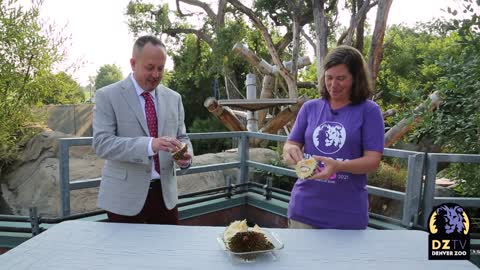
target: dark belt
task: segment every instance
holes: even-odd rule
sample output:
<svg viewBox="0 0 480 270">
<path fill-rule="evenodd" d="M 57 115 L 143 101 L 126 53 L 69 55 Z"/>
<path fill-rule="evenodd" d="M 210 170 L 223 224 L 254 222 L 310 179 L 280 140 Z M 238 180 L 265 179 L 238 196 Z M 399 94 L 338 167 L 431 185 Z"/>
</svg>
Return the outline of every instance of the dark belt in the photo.
<svg viewBox="0 0 480 270">
<path fill-rule="evenodd" d="M 159 183 L 160 183 L 160 179 L 152 179 L 150 182 L 150 184 Z"/>
<path fill-rule="evenodd" d="M 153 186 L 159 186 L 157 185 L 161 183 L 160 179 L 152 179 L 150 182 L 149 190 L 150 188 L 151 190 Z"/>
</svg>

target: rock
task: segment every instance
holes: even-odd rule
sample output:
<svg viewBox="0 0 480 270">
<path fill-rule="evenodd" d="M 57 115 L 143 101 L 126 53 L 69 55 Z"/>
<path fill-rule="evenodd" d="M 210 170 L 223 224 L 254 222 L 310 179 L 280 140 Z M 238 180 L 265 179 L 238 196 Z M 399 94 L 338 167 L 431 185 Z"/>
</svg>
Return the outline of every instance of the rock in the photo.
<svg viewBox="0 0 480 270">
<path fill-rule="evenodd" d="M 224 186 L 226 181 L 227 177 L 231 176 L 232 183 L 239 183 L 238 174 L 239 169 L 228 169 L 230 170 L 218 171 L 214 171 L 203 173 L 181 176 L 177 177 L 178 183 L 179 194 L 183 194 Z M 193 162 L 194 166 L 208 165 L 213 164 L 219 164 L 238 161 L 238 155 L 236 150 L 230 150 L 225 152 L 206 154 L 194 157 L 194 161 Z M 251 160 L 268 164 L 273 159 L 278 158 L 278 154 L 273 150 L 262 148 L 249 148 L 249 156 Z M 250 176 L 252 173 L 250 169 Z"/>
<path fill-rule="evenodd" d="M 60 213 L 59 183 L 58 138 L 72 137 L 61 132 L 48 130 L 34 136 L 26 146 L 23 152 L 21 160 L 12 166 L 11 172 L 0 180 L 0 185 L 3 198 L 13 214 L 22 215 L 29 215 L 29 207 L 35 206 L 41 215 L 56 216 Z M 83 179 L 98 177 L 102 166 L 103 166 L 103 161 L 96 158 L 94 153 L 90 146 L 77 146 L 70 149 L 70 176 L 72 180 Z M 95 189 L 71 191 L 71 203 L 72 213 L 80 213 L 87 209 L 94 210 L 96 203 L 96 193 Z"/>
<path fill-rule="evenodd" d="M 0 184 L 3 198 L 7 205 L 4 209 L 10 208 L 13 214 L 22 215 L 29 215 L 29 207 L 35 206 L 40 214 L 44 216 L 58 216 L 60 212 L 59 179 L 58 138 L 72 137 L 61 132 L 51 131 L 45 131 L 32 138 L 23 152 L 22 160 L 13 166 L 11 172 L 0 180 Z M 70 148 L 70 180 L 88 179 L 100 177 L 104 161 L 97 158 L 91 146 L 78 146 Z M 208 189 L 223 186 L 227 177 L 231 175 L 233 183 L 238 183 L 238 168 L 221 171 L 215 171 L 178 177 L 179 195 Z M 96 210 L 98 188 L 85 189 L 72 191 L 70 195 L 71 209 L 72 214 Z M 194 166 L 238 161 L 238 154 L 234 152 L 221 152 L 223 153 L 207 154 L 194 157 Z M 249 150 L 250 159 L 264 163 L 269 163 L 271 159 L 277 158 L 278 154 L 274 150 L 259 148 L 253 148 Z"/>
<path fill-rule="evenodd" d="M 453 185 L 445 187 L 444 186 L 436 185 L 435 188 L 434 196 L 437 197 L 457 197 L 455 189 L 456 185 Z"/>
</svg>

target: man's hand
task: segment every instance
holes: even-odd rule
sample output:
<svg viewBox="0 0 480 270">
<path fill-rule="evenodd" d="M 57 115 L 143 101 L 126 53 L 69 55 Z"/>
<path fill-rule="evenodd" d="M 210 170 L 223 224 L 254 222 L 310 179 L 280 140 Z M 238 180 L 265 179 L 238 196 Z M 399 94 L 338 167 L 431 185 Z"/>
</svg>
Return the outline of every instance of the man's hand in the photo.
<svg viewBox="0 0 480 270">
<path fill-rule="evenodd" d="M 156 153 L 160 151 L 163 151 L 172 153 L 178 151 L 182 146 L 181 142 L 175 138 L 173 137 L 164 136 L 157 138 L 153 138 L 152 145 L 152 150 Z"/>
<path fill-rule="evenodd" d="M 189 166 L 191 163 L 192 155 L 191 157 L 190 153 L 186 152 L 183 156 L 183 158 L 178 160 L 174 160 L 174 161 L 180 168 L 184 168 L 189 167 Z"/>
</svg>

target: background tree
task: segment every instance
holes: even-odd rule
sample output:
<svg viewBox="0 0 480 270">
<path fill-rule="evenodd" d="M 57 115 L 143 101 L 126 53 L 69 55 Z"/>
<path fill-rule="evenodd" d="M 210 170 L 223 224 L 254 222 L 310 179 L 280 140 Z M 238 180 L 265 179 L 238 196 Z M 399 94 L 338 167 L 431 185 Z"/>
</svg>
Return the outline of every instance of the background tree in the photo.
<svg viewBox="0 0 480 270">
<path fill-rule="evenodd" d="M 122 72 L 120 68 L 114 64 L 107 64 L 102 66 L 101 66 L 98 71 L 95 80 L 95 89 L 99 89 L 110 84 L 117 82 L 123 79 L 124 78 Z"/>
<path fill-rule="evenodd" d="M 212 7 L 208 3 L 196 0 L 178 0 L 176 3 L 176 10 L 172 11 L 167 4 L 163 4 L 155 5 L 151 3 L 146 3 L 142 1 L 132 1 L 128 4 L 126 14 L 128 17 L 129 28 L 136 35 L 145 32 L 152 33 L 157 35 L 164 34 L 168 36 L 167 48 L 172 52 L 178 50 L 182 40 L 187 35 L 194 35 L 199 42 L 203 42 L 213 51 L 212 58 L 213 64 L 206 71 L 212 76 L 217 79 L 222 78 L 220 87 L 225 90 L 224 95 L 230 98 L 241 98 L 239 82 L 236 81 L 236 75 L 232 67 L 232 63 L 237 56 L 231 50 L 234 44 L 243 38 L 243 32 L 239 29 L 243 27 L 243 20 L 229 20 L 228 26 L 226 23 L 226 0 L 218 0 L 218 7 L 216 13 Z M 199 27 L 186 22 L 188 17 L 196 16 L 202 25 Z M 184 10 L 185 6 L 197 8 L 197 12 L 187 12 Z M 234 32 L 235 29 L 240 31 Z"/>
<path fill-rule="evenodd" d="M 54 65 L 63 60 L 64 54 L 63 46 L 67 38 L 57 35 L 55 27 L 46 27 L 39 18 L 39 8 L 42 3 L 41 1 L 32 1 L 32 6 L 28 9 L 21 7 L 16 0 L 0 1 L 0 122 L 2 126 L 0 130 L 0 173 L 5 166 L 15 160 L 19 149 L 33 131 L 30 127 L 34 119 L 32 109 L 37 105 L 41 105 L 42 101 L 48 94 L 49 89 L 43 86 L 41 82 L 51 76 Z"/>
<path fill-rule="evenodd" d="M 64 72 L 61 72 L 54 75 L 46 76 L 39 79 L 35 84 L 37 85 L 37 89 L 41 87 L 46 88 L 44 91 L 46 93 L 42 101 L 43 104 L 74 104 L 83 103 L 85 100 L 85 93 L 81 87 L 71 76 Z"/>
<path fill-rule="evenodd" d="M 455 45 L 459 53 L 449 55 L 440 59 L 436 64 L 444 71 L 443 76 L 439 77 L 436 86 L 440 91 L 445 100 L 437 113 L 428 115 L 427 121 L 413 134 L 417 137 L 422 136 L 429 136 L 434 139 L 434 143 L 441 145 L 444 152 L 479 154 L 480 150 L 480 60 L 480 1 L 464 0 L 461 9 L 448 8 L 448 13 L 458 16 L 442 25 L 444 29 L 456 36 Z M 457 180 L 459 193 L 468 196 L 480 196 L 480 166 L 476 164 L 467 164 L 457 163 L 449 166 L 443 173 Z"/>
</svg>

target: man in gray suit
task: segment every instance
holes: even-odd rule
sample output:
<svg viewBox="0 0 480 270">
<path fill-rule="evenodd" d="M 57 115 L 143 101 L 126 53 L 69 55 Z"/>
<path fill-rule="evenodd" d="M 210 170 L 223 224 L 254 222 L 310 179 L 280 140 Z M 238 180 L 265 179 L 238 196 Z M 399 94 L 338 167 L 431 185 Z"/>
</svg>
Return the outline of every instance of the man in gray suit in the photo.
<svg viewBox="0 0 480 270">
<path fill-rule="evenodd" d="M 130 62 L 133 71 L 125 80 L 106 86 L 96 92 L 95 105 L 93 117 L 93 146 L 98 156 L 106 160 L 103 170 L 98 199 L 98 206 L 106 210 L 110 222 L 165 224 L 178 224 L 178 210 L 176 206 L 178 199 L 174 162 L 179 168 L 186 169 L 191 165 L 193 154 L 191 142 L 187 136 L 184 121 L 184 111 L 181 96 L 172 90 L 160 85 L 167 56 L 165 46 L 158 38 L 151 36 L 142 36 L 135 42 Z M 172 159 L 172 153 L 181 149 L 186 143 L 188 151 L 178 159 Z"/>
</svg>

